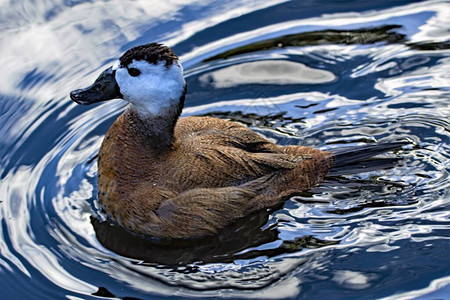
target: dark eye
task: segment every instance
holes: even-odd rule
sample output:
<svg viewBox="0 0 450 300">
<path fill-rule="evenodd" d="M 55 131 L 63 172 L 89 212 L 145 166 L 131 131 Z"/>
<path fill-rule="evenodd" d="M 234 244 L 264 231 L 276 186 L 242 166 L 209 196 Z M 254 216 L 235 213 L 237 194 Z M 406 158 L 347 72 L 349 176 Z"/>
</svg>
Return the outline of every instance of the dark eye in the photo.
<svg viewBox="0 0 450 300">
<path fill-rule="evenodd" d="M 139 70 L 135 68 L 128 68 L 128 72 L 130 76 L 136 77 L 140 75 L 141 74 L 140 70 Z"/>
</svg>

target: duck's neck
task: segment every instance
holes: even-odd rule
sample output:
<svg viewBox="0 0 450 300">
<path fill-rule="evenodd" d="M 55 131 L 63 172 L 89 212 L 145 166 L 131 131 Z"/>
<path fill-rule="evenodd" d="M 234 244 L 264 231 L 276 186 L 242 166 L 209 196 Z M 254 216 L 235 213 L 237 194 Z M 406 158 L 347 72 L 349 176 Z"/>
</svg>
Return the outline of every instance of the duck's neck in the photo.
<svg viewBox="0 0 450 300">
<path fill-rule="evenodd" d="M 127 128 L 136 140 L 156 151 L 163 151 L 171 148 L 174 142 L 174 129 L 177 121 L 181 113 L 184 103 L 184 94 L 183 92 L 178 106 L 170 107 L 166 109 L 162 109 L 158 114 L 140 113 L 131 103 L 124 112 L 123 117 Z"/>
<path fill-rule="evenodd" d="M 149 115 L 145 116 L 141 115 L 130 105 L 124 112 L 123 116 L 127 129 L 136 141 L 156 150 L 163 150 L 171 147 L 174 141 L 174 129 L 178 116 L 173 114 L 154 116 Z"/>
</svg>

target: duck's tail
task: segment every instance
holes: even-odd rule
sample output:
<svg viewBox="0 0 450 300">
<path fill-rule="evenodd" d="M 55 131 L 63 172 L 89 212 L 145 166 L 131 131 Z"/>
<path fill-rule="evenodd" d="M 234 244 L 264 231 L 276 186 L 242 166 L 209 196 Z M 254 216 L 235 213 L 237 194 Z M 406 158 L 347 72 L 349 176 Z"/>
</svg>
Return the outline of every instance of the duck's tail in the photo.
<svg viewBox="0 0 450 300">
<path fill-rule="evenodd" d="M 393 167 L 401 159 L 400 157 L 378 158 L 374 156 L 385 153 L 389 151 L 401 149 L 401 148 L 411 143 L 407 142 L 384 142 L 382 143 L 353 147 L 336 149 L 329 151 L 333 154 L 334 162 L 332 167 L 326 176 L 333 176 L 346 175 L 377 170 L 389 168 Z"/>
</svg>

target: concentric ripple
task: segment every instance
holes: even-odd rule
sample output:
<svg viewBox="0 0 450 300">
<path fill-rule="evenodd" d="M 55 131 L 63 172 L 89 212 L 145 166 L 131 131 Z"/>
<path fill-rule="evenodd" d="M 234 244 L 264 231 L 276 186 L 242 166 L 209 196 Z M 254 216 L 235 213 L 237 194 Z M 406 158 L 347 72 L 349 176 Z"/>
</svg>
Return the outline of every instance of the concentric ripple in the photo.
<svg viewBox="0 0 450 300">
<path fill-rule="evenodd" d="M 151 1 L 120 2 L 55 1 L 35 4 L 34 10 L 16 5 L 5 7 L 1 27 L 3 56 L 0 60 L 8 75 L 0 84 L 0 221 L 0 278 L 4 299 L 28 298 L 35 299 L 130 297 L 146 299 L 152 297 L 301 298 L 411 298 L 426 295 L 442 297 L 450 287 L 448 252 L 450 229 L 450 104 L 448 5 L 447 1 L 397 2 L 382 1 L 371 6 L 357 2 L 323 5 L 276 1 L 249 1 L 244 7 L 240 1 L 175 2 L 155 8 Z M 167 241 L 137 237 L 108 222 L 99 207 L 97 196 L 97 153 L 105 133 L 125 106 L 119 100 L 89 107 L 77 106 L 68 99 L 68 92 L 87 84 L 127 48 L 155 39 L 169 44 L 181 56 L 189 88 L 183 115 L 208 115 L 240 122 L 279 144 L 313 146 L 325 150 L 396 140 L 408 141 L 409 145 L 385 156 L 401 158 L 395 167 L 351 175 L 329 176 L 320 186 L 289 199 L 281 206 L 249 216 L 223 231 L 220 235 L 203 240 Z"/>
</svg>

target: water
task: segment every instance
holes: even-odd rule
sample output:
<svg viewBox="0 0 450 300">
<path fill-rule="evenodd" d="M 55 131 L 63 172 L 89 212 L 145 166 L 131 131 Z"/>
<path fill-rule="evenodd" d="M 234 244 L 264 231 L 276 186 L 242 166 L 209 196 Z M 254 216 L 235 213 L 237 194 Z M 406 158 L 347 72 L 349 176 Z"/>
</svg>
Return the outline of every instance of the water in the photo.
<svg viewBox="0 0 450 300">
<path fill-rule="evenodd" d="M 376 298 L 399 299 L 442 299 L 450 297 L 450 122 L 450 33 L 450 3 L 446 1 L 245 1 L 142 1 L 52 1 L 0 1 L 0 64 L 2 68 L 0 84 L 0 283 L 3 299 L 95 299 L 107 297 L 163 298 L 210 297 L 239 298 L 359 299 Z M 119 100 L 84 108 L 69 101 L 68 91 L 89 85 L 103 69 L 130 47 L 152 41 L 166 42 L 178 53 L 184 66 L 188 84 L 185 115 L 212 115 L 241 122 L 280 144 L 309 145 L 325 149 L 396 139 L 409 140 L 411 145 L 391 156 L 403 157 L 396 168 L 350 176 L 330 178 L 314 190 L 288 200 L 283 206 L 251 216 L 214 238 L 196 243 L 170 243 L 138 239 L 106 223 L 96 200 L 96 156 L 103 136 L 125 105 Z"/>
</svg>

